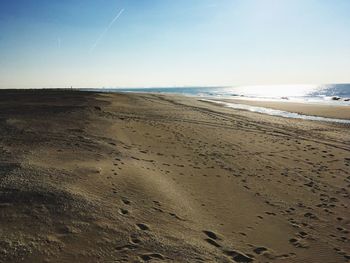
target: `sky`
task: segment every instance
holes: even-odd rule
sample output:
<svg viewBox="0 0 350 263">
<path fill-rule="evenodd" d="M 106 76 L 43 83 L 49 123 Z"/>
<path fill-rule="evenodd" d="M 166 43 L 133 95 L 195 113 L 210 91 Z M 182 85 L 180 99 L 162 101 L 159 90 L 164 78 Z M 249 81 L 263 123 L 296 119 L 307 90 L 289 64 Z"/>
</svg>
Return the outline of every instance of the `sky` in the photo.
<svg viewBox="0 0 350 263">
<path fill-rule="evenodd" d="M 220 86 L 243 85 L 350 83 L 350 0 L 127 0 L 0 0 L 0 88 L 26 88 L 75 87 L 95 88 L 102 87 L 154 87 L 177 86 Z"/>
</svg>

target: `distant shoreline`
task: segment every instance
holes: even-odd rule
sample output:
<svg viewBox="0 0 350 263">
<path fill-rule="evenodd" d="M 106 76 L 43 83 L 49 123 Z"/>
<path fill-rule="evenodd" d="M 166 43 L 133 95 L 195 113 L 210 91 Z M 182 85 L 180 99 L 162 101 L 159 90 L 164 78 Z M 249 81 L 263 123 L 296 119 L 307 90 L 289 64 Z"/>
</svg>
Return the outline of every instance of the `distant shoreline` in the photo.
<svg viewBox="0 0 350 263">
<path fill-rule="evenodd" d="M 309 116 L 335 119 L 334 122 L 337 122 L 337 118 L 341 122 L 344 120 L 350 122 L 350 106 L 345 105 L 323 104 L 312 103 L 304 102 L 284 102 L 255 100 L 233 99 L 229 99 L 225 98 L 221 99 L 215 99 L 211 98 L 212 102 L 217 101 L 219 105 L 221 101 L 224 102 L 238 104 L 242 104 L 255 107 L 262 107 L 266 109 L 270 109 L 289 112 L 290 113 L 295 113 Z M 116 91 L 112 91 L 109 93 L 124 94 L 122 93 L 139 94 L 149 94 L 158 95 L 187 97 L 198 100 L 207 99 L 202 97 L 194 96 L 189 96 L 184 94 L 166 93 L 168 94 L 153 92 L 132 92 Z M 316 121 L 323 121 L 321 119 Z M 282 118 L 283 116 L 277 116 Z M 292 118 L 291 116 L 286 118 Z"/>
<path fill-rule="evenodd" d="M 271 109 L 280 111 L 284 111 L 288 113 L 293 113 L 316 117 L 336 119 L 348 121 L 350 122 L 350 105 L 343 105 L 320 103 L 299 101 L 301 102 L 289 101 L 259 100 L 239 98 L 209 98 L 210 100 L 219 102 L 217 103 L 230 103 L 255 107 L 261 107 L 265 109 Z M 122 89 L 114 89 L 109 91 L 108 89 L 101 89 L 55 88 L 39 88 L 37 89 L 1 89 L 0 92 L 21 93 L 23 92 L 28 93 L 34 93 L 57 92 L 61 93 L 62 91 L 76 93 L 97 93 L 101 94 L 106 93 L 121 93 L 142 94 L 165 95 L 189 97 L 198 100 L 206 99 L 208 98 L 186 94 L 170 93 L 150 92 L 142 90 L 135 89 L 136 92 L 132 91 L 125 91 Z M 287 116 L 278 116 L 282 118 Z M 249 108 L 245 109 L 249 111 Z M 292 118 L 291 116 L 286 118 Z M 322 121 L 321 119 L 316 121 Z M 235 108 L 241 110 L 243 109 Z M 264 114 L 263 112 L 259 112 Z"/>
<path fill-rule="evenodd" d="M 329 84 L 327 85 L 281 85 L 259 86 L 244 86 L 222 87 L 179 87 L 157 88 L 136 88 L 104 89 L 100 90 L 96 89 L 82 89 L 89 91 L 95 91 L 107 93 L 128 93 L 172 95 L 179 95 L 197 99 L 198 100 L 207 100 L 231 108 L 238 110 L 246 110 L 264 114 L 289 118 L 342 123 L 350 123 L 350 84 Z"/>
</svg>

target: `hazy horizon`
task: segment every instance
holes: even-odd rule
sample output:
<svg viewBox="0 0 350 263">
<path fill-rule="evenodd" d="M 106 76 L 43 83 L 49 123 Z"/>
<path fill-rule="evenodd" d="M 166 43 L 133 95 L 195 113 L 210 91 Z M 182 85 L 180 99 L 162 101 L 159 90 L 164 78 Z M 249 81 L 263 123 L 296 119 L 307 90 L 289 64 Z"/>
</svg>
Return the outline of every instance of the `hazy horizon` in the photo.
<svg viewBox="0 0 350 263">
<path fill-rule="evenodd" d="M 178 87 L 252 85 L 313 84 L 350 83 L 350 15 L 350 1 L 342 0 L 331 1 L 321 0 L 304 1 L 300 0 L 224 0 L 220 1 L 206 0 L 176 1 L 164 0 L 144 1 L 78 0 L 72 1 L 16 0 L 0 2 L 0 88 L 42 88 L 77 87 L 82 88 L 117 87 Z"/>
</svg>

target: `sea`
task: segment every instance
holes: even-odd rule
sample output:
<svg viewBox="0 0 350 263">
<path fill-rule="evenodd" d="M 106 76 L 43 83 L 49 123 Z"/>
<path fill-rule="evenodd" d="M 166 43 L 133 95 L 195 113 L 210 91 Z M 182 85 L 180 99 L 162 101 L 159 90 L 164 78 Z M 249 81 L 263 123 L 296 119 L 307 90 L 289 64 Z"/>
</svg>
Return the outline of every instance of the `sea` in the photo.
<svg viewBox="0 0 350 263">
<path fill-rule="evenodd" d="M 196 97 L 204 101 L 219 103 L 227 107 L 289 118 L 295 118 L 312 120 L 317 121 L 323 121 L 343 123 L 350 123 L 350 116 L 345 119 L 341 119 L 327 118 L 319 116 L 312 116 L 278 110 L 262 107 L 250 106 L 245 104 L 235 103 L 231 103 L 222 100 L 228 99 L 243 100 L 275 101 L 288 103 L 293 102 L 317 104 L 336 105 L 350 106 L 350 84 L 324 84 L 320 85 L 258 85 L 242 86 L 220 87 L 160 87 L 126 88 L 108 88 L 98 89 L 99 91 L 110 92 L 125 92 L 148 93 L 175 94 Z"/>
</svg>

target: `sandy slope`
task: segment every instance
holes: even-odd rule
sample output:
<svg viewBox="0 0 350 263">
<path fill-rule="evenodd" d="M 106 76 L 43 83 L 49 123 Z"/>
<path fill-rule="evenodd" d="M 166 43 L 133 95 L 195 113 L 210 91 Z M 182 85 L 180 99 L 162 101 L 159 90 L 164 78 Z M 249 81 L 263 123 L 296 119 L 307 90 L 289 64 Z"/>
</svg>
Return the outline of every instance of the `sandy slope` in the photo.
<svg viewBox="0 0 350 263">
<path fill-rule="evenodd" d="M 115 94 L 45 91 L 16 92 L 2 91 L 0 98 L 0 148 L 1 152 L 0 189 L 0 262 L 9 262 L 252 262 L 348 262 L 350 257 L 349 238 L 350 134 L 347 126 L 285 119 L 229 109 L 177 96 Z"/>
</svg>

